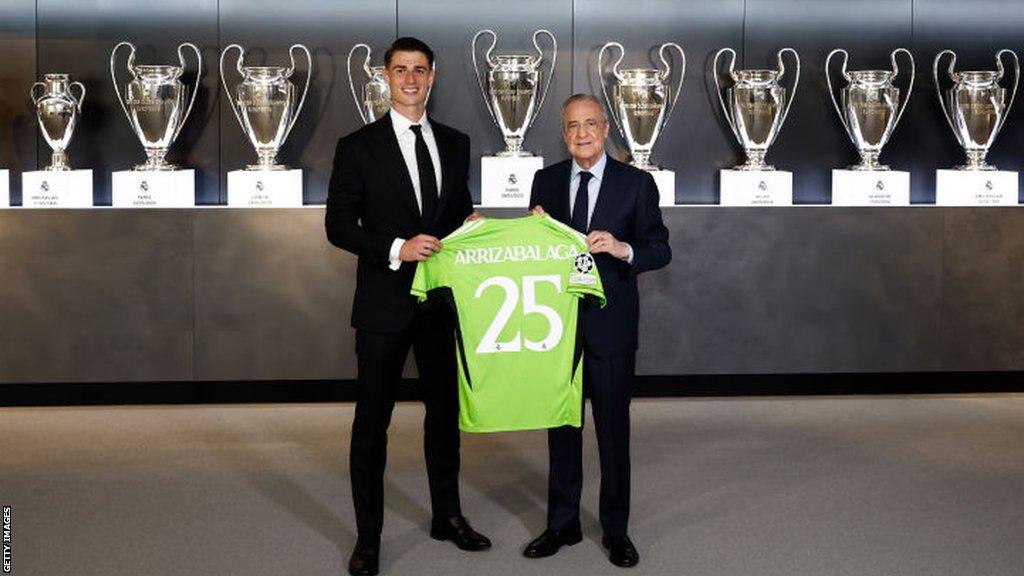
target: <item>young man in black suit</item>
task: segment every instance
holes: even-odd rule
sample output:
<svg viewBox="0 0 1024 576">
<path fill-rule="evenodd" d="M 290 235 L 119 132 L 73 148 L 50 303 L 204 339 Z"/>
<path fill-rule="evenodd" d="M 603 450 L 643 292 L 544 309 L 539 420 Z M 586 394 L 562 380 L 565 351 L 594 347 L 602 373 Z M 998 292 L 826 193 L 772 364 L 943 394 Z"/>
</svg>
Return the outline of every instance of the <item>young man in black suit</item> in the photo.
<svg viewBox="0 0 1024 576">
<path fill-rule="evenodd" d="M 393 105 L 388 115 L 338 140 L 324 222 L 329 242 L 359 256 L 351 325 L 356 328 L 358 388 L 350 451 L 350 470 L 358 538 L 348 566 L 351 575 L 372 575 L 378 573 L 380 540 L 383 520 L 383 481 L 386 458 L 387 431 L 395 401 L 395 391 L 410 346 L 414 353 L 425 400 L 424 447 L 433 516 L 431 538 L 453 541 L 460 549 L 475 551 L 490 548 L 490 540 L 473 530 L 461 513 L 458 487 L 459 455 L 458 406 L 452 318 L 445 307 L 434 305 L 418 306 L 410 291 L 415 265 L 441 249 L 440 239 L 459 227 L 473 211 L 468 187 L 469 137 L 426 117 L 425 103 L 434 79 L 433 54 L 429 46 L 414 38 L 399 38 L 386 53 L 384 62 Z"/>
<path fill-rule="evenodd" d="M 610 127 L 602 105 L 594 96 L 578 94 L 567 99 L 562 112 L 563 138 L 571 158 L 536 172 L 529 201 L 534 213 L 545 213 L 587 235 L 587 246 L 595 258 L 608 304 L 602 309 L 589 302 L 581 302 L 580 319 L 584 349 L 584 386 L 590 395 L 599 449 L 601 473 L 600 520 L 611 563 L 628 568 L 637 564 L 640 558 L 627 533 L 630 493 L 629 440 L 629 409 L 637 339 L 639 306 L 636 274 L 663 267 L 671 260 L 668 232 L 662 221 L 656 185 L 651 174 L 610 158 L 603 149 Z M 582 540 L 579 513 L 582 478 L 582 429 L 569 426 L 549 430 L 549 482 L 547 530 L 527 545 L 524 555 L 532 559 L 554 555 L 564 545 L 572 545 Z"/>
</svg>

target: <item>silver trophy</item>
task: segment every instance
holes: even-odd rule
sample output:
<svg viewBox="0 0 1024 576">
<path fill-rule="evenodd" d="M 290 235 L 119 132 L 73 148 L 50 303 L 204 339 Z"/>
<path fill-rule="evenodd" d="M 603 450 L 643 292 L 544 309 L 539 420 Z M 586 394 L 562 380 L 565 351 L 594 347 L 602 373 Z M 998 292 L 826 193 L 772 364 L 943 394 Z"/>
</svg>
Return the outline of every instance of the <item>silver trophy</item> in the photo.
<svg viewBox="0 0 1024 576">
<path fill-rule="evenodd" d="M 270 66 L 243 66 L 245 51 L 239 44 L 231 44 L 224 49 L 220 58 L 219 68 L 226 95 L 238 122 L 255 148 L 258 158 L 257 164 L 247 166 L 247 170 L 285 170 L 285 166 L 276 163 L 277 153 L 293 128 L 304 103 L 310 84 L 312 72 L 312 58 L 308 49 L 299 43 L 289 47 L 290 67 Z M 295 100 L 295 86 L 290 80 L 296 68 L 294 54 L 296 50 L 304 51 L 308 63 L 305 86 L 296 106 Z M 239 53 L 236 68 L 242 79 L 236 88 L 236 98 L 232 98 L 224 68 L 225 58 L 232 49 L 237 49 Z"/>
<path fill-rule="evenodd" d="M 353 46 L 348 55 L 346 67 L 353 99 L 364 124 L 368 124 L 377 120 L 387 114 L 391 106 L 391 98 L 389 86 L 384 74 L 386 66 L 370 66 L 371 56 L 371 49 L 368 45 L 360 43 Z M 357 93 L 352 74 L 352 58 L 358 49 L 365 49 L 366 53 L 363 67 L 366 77 L 361 89 L 361 98 Z"/>
<path fill-rule="evenodd" d="M 544 29 L 537 29 L 532 36 L 532 41 L 538 55 L 491 55 L 497 42 L 497 34 L 487 28 L 476 33 L 471 42 L 472 61 L 480 89 L 489 113 L 503 135 L 506 148 L 496 155 L 505 157 L 532 156 L 522 149 L 525 133 L 539 114 L 553 79 L 557 54 L 557 43 L 552 33 Z M 545 55 L 537 41 L 541 35 L 547 35 L 553 47 L 546 81 L 542 79 L 541 68 Z M 481 74 L 477 58 L 477 40 L 484 35 L 490 35 L 492 39 L 484 56 L 488 69 L 485 74 Z"/>
<path fill-rule="evenodd" d="M 933 74 L 940 105 L 950 126 L 967 156 L 967 163 L 956 168 L 962 170 L 996 170 L 994 166 L 988 165 L 985 160 L 988 151 L 1006 120 L 1008 112 L 1014 101 L 1020 76 L 1019 60 L 1016 53 L 1008 49 L 999 50 L 995 56 L 997 71 L 967 71 L 955 72 L 956 54 L 948 49 L 939 53 L 934 60 Z M 1007 103 L 1005 90 L 999 84 L 1004 75 L 1003 54 L 1011 54 L 1015 72 L 1012 92 Z M 939 78 L 939 63 L 946 53 L 952 56 L 948 69 L 948 75 L 953 84 L 948 90 L 943 91 Z"/>
<path fill-rule="evenodd" d="M 867 70 L 847 71 L 848 56 L 847 50 L 839 49 L 832 50 L 826 58 L 825 67 L 828 89 L 837 114 L 861 157 L 861 162 L 848 169 L 862 171 L 882 171 L 890 169 L 878 163 L 882 147 L 887 143 L 907 105 L 914 81 L 915 69 L 913 56 L 907 49 L 897 48 L 890 53 L 891 70 Z M 893 85 L 899 73 L 896 57 L 897 53 L 905 53 L 910 63 L 910 78 L 903 104 L 899 103 L 901 90 Z M 842 54 L 842 75 L 848 84 L 840 90 L 840 100 L 836 98 L 830 73 L 830 60 L 837 54 Z"/>
<path fill-rule="evenodd" d="M 661 131 L 666 124 L 677 102 L 685 75 L 686 62 L 684 50 L 676 43 L 668 42 L 661 45 L 658 53 L 665 70 L 645 68 L 620 70 L 619 66 L 625 55 L 624 47 L 618 42 L 607 42 L 598 53 L 597 66 L 602 91 L 611 116 L 623 138 L 629 147 L 633 166 L 648 170 L 658 170 L 650 161 L 651 151 Z M 619 49 L 619 55 L 612 66 L 611 73 L 615 80 L 610 98 L 606 87 L 603 60 L 605 51 L 613 47 Z M 672 69 L 665 55 L 667 49 L 676 49 L 680 58 L 680 74 L 674 90 L 670 88 L 669 81 Z"/>
<path fill-rule="evenodd" d="M 79 117 L 86 91 L 84 86 L 79 82 L 70 82 L 69 74 L 45 74 L 42 81 L 33 84 L 30 93 L 36 111 L 38 122 L 44 138 L 53 151 L 51 164 L 44 169 L 50 171 L 63 171 L 70 170 L 67 160 L 66 149 L 71 139 Z M 77 97 L 71 92 L 76 86 L 80 92 Z"/>
<path fill-rule="evenodd" d="M 112 51 L 110 59 L 110 71 L 115 90 L 127 119 L 142 144 L 147 155 L 146 162 L 133 168 L 140 171 L 161 171 L 178 169 L 165 161 L 165 157 L 170 147 L 180 132 L 194 105 L 202 72 L 202 57 L 198 48 L 193 44 L 186 42 L 179 45 L 177 51 L 180 66 L 168 65 L 135 65 L 136 47 L 129 42 L 119 42 Z M 191 96 L 187 98 L 187 87 L 179 80 L 185 69 L 185 60 L 183 51 L 186 47 L 194 51 L 197 59 L 197 73 Z M 133 79 L 126 84 L 126 97 L 122 95 L 116 75 L 115 63 L 118 50 L 125 45 L 130 49 L 126 66 Z"/>
<path fill-rule="evenodd" d="M 777 52 L 778 70 L 734 70 L 736 54 L 732 48 L 723 48 L 716 53 L 713 64 L 713 72 L 717 93 L 725 117 L 746 154 L 747 162 L 734 168 L 735 170 L 768 171 L 775 169 L 765 163 L 765 157 L 768 149 L 778 134 L 790 110 L 800 76 L 800 62 L 798 53 L 791 48 L 783 48 Z M 782 56 L 786 52 L 792 53 L 796 63 L 794 78 L 788 100 L 786 96 L 787 89 L 780 84 L 785 74 L 785 67 Z M 724 99 L 719 78 L 719 59 L 725 52 L 731 55 L 728 71 L 734 85 L 728 88 Z"/>
</svg>

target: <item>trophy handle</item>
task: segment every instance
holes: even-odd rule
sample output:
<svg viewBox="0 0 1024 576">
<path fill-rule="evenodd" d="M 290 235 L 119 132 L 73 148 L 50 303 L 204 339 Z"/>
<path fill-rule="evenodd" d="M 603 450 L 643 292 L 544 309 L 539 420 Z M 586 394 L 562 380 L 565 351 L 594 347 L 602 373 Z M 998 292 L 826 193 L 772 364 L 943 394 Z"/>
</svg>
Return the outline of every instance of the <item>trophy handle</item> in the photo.
<svg viewBox="0 0 1024 576">
<path fill-rule="evenodd" d="M 777 56 L 777 60 L 779 68 L 779 80 L 781 80 L 785 73 L 785 66 L 782 57 L 783 53 L 789 52 L 793 54 L 796 64 L 796 68 L 794 74 L 794 80 L 790 95 L 781 119 L 779 124 L 780 128 L 787 118 L 793 102 L 799 81 L 800 75 L 800 61 L 798 53 L 792 48 L 786 47 L 778 51 Z"/>
<path fill-rule="evenodd" d="M 36 96 L 35 92 L 38 87 L 41 87 L 45 89 L 46 85 L 42 82 L 35 82 L 30 89 L 30 97 L 34 105 L 38 105 L 38 101 L 42 98 L 42 95 Z"/>
<path fill-rule="evenodd" d="M 844 127 L 849 133 L 849 126 L 840 108 L 834 91 L 830 73 L 831 66 L 830 65 L 831 59 L 837 54 L 842 54 L 842 71 L 844 78 L 848 79 L 846 73 L 848 61 L 848 53 L 844 49 L 838 48 L 831 51 L 826 58 L 825 65 L 825 71 L 827 86 L 830 96 L 832 102 L 839 118 Z"/>
<path fill-rule="evenodd" d="M 364 124 L 368 123 L 367 118 L 362 105 L 357 95 L 351 71 L 351 64 L 352 58 L 356 51 L 361 48 L 365 48 L 366 54 L 363 67 L 369 79 L 373 77 L 369 65 L 371 58 L 371 49 L 367 44 L 359 43 L 352 47 L 348 55 L 346 63 L 346 72 L 348 76 L 352 97 L 360 117 Z"/>
<path fill-rule="evenodd" d="M 1007 49 L 1001 49 L 996 55 L 996 59 L 1001 79 L 1004 73 L 1002 61 L 1002 54 L 1007 53 L 1013 57 L 1014 67 L 1014 81 L 1010 99 L 1006 111 L 997 128 L 997 131 L 1001 129 L 1007 118 L 1014 102 L 1020 78 L 1020 66 L 1018 56 L 1013 50 Z"/>
<path fill-rule="evenodd" d="M 670 108 L 666 112 L 661 125 L 662 129 L 666 125 L 675 107 L 681 92 L 681 88 L 685 77 L 686 65 L 686 60 L 685 53 L 680 45 L 673 42 L 666 42 L 659 48 L 659 57 L 665 69 L 662 75 L 663 80 L 667 80 L 671 71 L 669 64 L 665 56 L 665 52 L 667 48 L 675 48 L 679 53 L 681 60 L 681 68 L 679 80 L 676 86 L 675 91 Z"/>
<path fill-rule="evenodd" d="M 943 97 L 938 72 L 941 59 L 947 53 L 952 57 L 948 69 L 948 74 L 952 77 L 956 61 L 956 55 L 952 50 L 946 49 L 936 55 L 933 65 L 933 75 L 938 99 L 945 118 L 949 126 L 959 141 L 960 137 L 959 133 L 955 128 Z"/>
<path fill-rule="evenodd" d="M 122 41 L 113 48 L 110 59 L 110 69 L 111 77 L 117 98 L 130 125 L 132 125 L 132 120 L 127 108 L 125 100 L 120 90 L 116 75 L 115 65 L 117 52 L 123 46 L 127 46 L 130 50 L 126 65 L 129 72 L 134 76 L 134 71 L 133 67 L 136 49 L 132 43 L 126 41 Z"/>
<path fill-rule="evenodd" d="M 714 57 L 712 70 L 716 88 L 716 92 L 725 118 L 736 136 L 739 140 L 740 136 L 733 119 L 722 95 L 722 90 L 718 75 L 720 57 L 726 53 L 730 54 L 729 72 L 732 73 L 734 69 L 736 57 L 736 52 L 728 46 L 719 50 Z"/>
<path fill-rule="evenodd" d="M 624 57 L 624 48 L 619 42 L 609 41 L 604 44 L 599 52 L 597 61 L 599 81 L 606 104 L 609 110 L 609 114 L 614 122 L 619 133 L 624 138 L 625 136 L 621 126 L 620 120 L 617 115 L 616 108 L 612 103 L 608 95 L 604 79 L 603 64 L 603 57 L 606 50 L 612 47 L 618 48 L 620 54 L 618 58 L 612 66 L 612 74 L 618 79 L 621 77 L 617 67 Z"/>
<path fill-rule="evenodd" d="M 471 41 L 471 51 L 472 61 L 479 87 L 487 109 L 495 125 L 500 125 L 497 120 L 486 92 L 483 79 L 478 66 L 477 53 L 477 41 L 483 35 L 488 34 L 492 38 L 491 43 L 485 54 L 485 60 L 489 66 L 494 66 L 497 64 L 491 59 L 491 54 L 496 44 L 497 40 L 495 32 L 489 29 L 482 29 L 475 34 Z"/>
<path fill-rule="evenodd" d="M 236 64 L 236 68 L 244 78 L 244 73 L 242 70 L 242 62 L 244 58 L 244 48 L 238 44 L 231 44 L 222 51 L 220 58 L 219 67 L 222 84 L 224 86 L 225 94 L 231 106 L 231 108 L 240 126 L 245 129 L 244 124 L 239 114 L 237 104 L 231 93 L 231 89 L 228 84 L 228 77 L 224 69 L 224 63 L 227 55 L 232 49 L 236 49 L 240 52 Z"/>
<path fill-rule="evenodd" d="M 908 49 L 902 48 L 897 48 L 891 53 L 890 57 L 893 69 L 894 79 L 898 76 L 899 70 L 896 59 L 897 53 L 905 53 L 909 59 L 910 65 L 910 79 L 903 104 L 900 108 L 899 112 L 893 125 L 895 127 L 899 122 L 908 104 L 911 93 L 913 89 L 915 77 L 915 62 L 912 54 Z"/>
<path fill-rule="evenodd" d="M 82 107 L 86 93 L 86 89 L 84 85 L 78 81 L 74 81 L 69 86 L 69 91 L 73 88 L 77 86 L 79 88 L 80 92 L 79 96 L 76 97 L 78 111 L 80 112 L 82 111 Z M 71 95 L 74 97 L 74 94 Z"/>
<path fill-rule="evenodd" d="M 193 86 L 193 90 L 189 105 L 177 128 L 174 133 L 173 139 L 177 138 L 192 110 L 197 96 L 200 85 L 202 72 L 202 58 L 200 50 L 192 43 L 186 42 L 179 45 L 177 50 L 179 58 L 179 62 L 183 71 L 185 70 L 185 61 L 183 51 L 184 48 L 190 48 L 195 52 L 197 59 L 197 75 Z"/>
<path fill-rule="evenodd" d="M 551 64 L 546 82 L 538 103 L 534 110 L 534 113 L 527 128 L 531 127 L 538 115 L 544 103 L 547 94 L 553 81 L 553 74 L 555 70 L 557 55 L 557 42 L 553 34 L 549 31 L 545 29 L 540 29 L 535 31 L 532 38 L 534 46 L 538 54 L 533 63 L 534 68 L 538 68 L 543 59 L 543 52 L 538 43 L 538 36 L 542 35 L 546 35 L 550 38 L 552 45 L 552 51 Z"/>
<path fill-rule="evenodd" d="M 289 78 L 294 72 L 295 68 L 295 62 L 294 53 L 296 49 L 303 51 L 307 58 L 308 67 L 306 80 L 302 95 L 293 115 L 292 119 L 284 135 L 284 139 L 287 139 L 294 126 L 303 107 L 310 86 L 313 66 L 311 54 L 308 48 L 301 44 L 294 44 L 289 49 L 289 54 L 291 61 L 291 66 L 286 73 Z"/>
</svg>

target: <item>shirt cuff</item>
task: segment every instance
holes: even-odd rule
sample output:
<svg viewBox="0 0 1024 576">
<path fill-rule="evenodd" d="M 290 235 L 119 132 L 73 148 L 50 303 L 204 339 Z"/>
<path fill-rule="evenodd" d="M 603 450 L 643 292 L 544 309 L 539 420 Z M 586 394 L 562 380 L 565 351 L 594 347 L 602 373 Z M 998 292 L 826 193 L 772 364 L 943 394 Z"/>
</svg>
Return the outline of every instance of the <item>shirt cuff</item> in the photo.
<svg viewBox="0 0 1024 576">
<path fill-rule="evenodd" d="M 628 264 L 632 265 L 634 257 L 634 253 L 631 245 L 627 243 L 625 243 L 628 249 L 628 254 L 626 259 L 625 259 Z"/>
<path fill-rule="evenodd" d="M 401 267 L 400 250 L 405 241 L 403 238 L 396 238 L 393 242 L 389 252 L 389 268 L 394 271 L 396 271 Z"/>
</svg>

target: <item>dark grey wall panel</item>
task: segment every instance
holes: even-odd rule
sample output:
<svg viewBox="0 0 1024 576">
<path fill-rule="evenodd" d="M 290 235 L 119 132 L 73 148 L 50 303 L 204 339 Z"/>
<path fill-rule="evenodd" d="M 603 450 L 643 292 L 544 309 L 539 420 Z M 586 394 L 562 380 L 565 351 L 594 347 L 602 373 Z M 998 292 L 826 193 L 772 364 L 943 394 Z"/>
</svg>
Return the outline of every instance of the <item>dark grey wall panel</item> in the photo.
<svg viewBox="0 0 1024 576">
<path fill-rule="evenodd" d="M 495 53 L 535 53 L 530 38 L 535 29 L 546 28 L 555 35 L 559 48 L 555 78 L 544 106 L 531 129 L 527 132 L 524 148 L 544 157 L 547 165 L 565 158 L 559 123 L 561 102 L 572 93 L 572 0 L 527 0 L 513 3 L 491 0 L 485 2 L 466 0 L 419 0 L 399 3 L 398 34 L 416 36 L 428 43 L 436 53 L 437 74 L 429 105 L 430 113 L 440 121 L 467 133 L 472 140 L 470 186 L 475 201 L 479 201 L 480 157 L 502 150 L 504 146 L 500 132 L 490 119 L 478 86 L 472 75 L 472 64 L 469 46 L 473 35 L 482 28 L 490 28 L 499 35 Z"/>
<path fill-rule="evenodd" d="M 185 211 L 8 211 L 0 214 L 0 267 L 5 272 L 0 292 L 0 380 L 10 382 L 86 382 L 186 380 L 192 379 L 193 311 L 192 289 L 193 267 L 191 239 L 192 213 Z"/>
<path fill-rule="evenodd" d="M 827 92 L 824 71 L 824 61 L 829 51 L 838 47 L 847 49 L 851 56 L 850 69 L 889 68 L 888 55 L 894 47 L 911 47 L 912 6 L 910 0 L 855 0 L 843 2 L 823 2 L 812 0 L 746 0 L 744 68 L 776 68 L 775 54 L 781 47 L 792 46 L 801 56 L 802 73 L 791 112 L 776 141 L 768 152 L 768 161 L 778 168 L 793 171 L 794 199 L 799 203 L 829 203 L 831 196 L 831 169 L 843 167 L 855 162 L 856 154 L 837 118 Z M 883 151 L 883 161 L 905 170 L 910 168 L 905 155 L 907 148 L 896 150 L 899 144 L 913 142 L 913 128 L 905 117 L 889 148 Z M 790 60 L 787 60 L 787 77 L 782 81 L 789 86 L 792 80 Z"/>
<path fill-rule="evenodd" d="M 736 164 L 734 138 L 717 111 L 718 101 L 708 87 L 707 75 L 713 53 L 727 44 L 741 50 L 743 27 L 743 0 L 734 0 L 712 3 L 696 1 L 645 0 L 637 2 L 611 3 L 598 0 L 580 0 L 575 3 L 575 45 L 576 61 L 573 72 L 575 90 L 601 96 L 596 72 L 598 51 L 605 42 L 613 40 L 623 44 L 627 52 L 621 68 L 652 67 L 660 64 L 656 50 L 663 42 L 674 41 L 684 48 L 687 58 L 687 73 L 677 107 L 655 146 L 652 157 L 657 164 L 676 172 L 676 201 L 683 203 L 716 203 L 718 198 L 717 169 Z M 628 148 L 613 127 L 608 151 L 622 160 L 628 156 Z"/>
<path fill-rule="evenodd" d="M 1001 48 L 1011 48 L 1024 58 L 1024 36 L 1020 33 L 1024 26 L 1024 11 L 1020 2 L 1013 0 L 979 0 L 966 3 L 947 0 L 914 0 L 914 32 L 916 53 L 927 72 L 921 76 L 919 89 L 912 105 L 914 118 L 912 130 L 916 140 L 913 158 L 912 189 L 914 201 L 934 201 L 935 169 L 964 164 L 964 155 L 942 114 L 936 95 L 932 73 L 933 60 L 939 51 L 949 48 L 957 52 L 957 70 L 996 70 L 994 55 Z M 1024 147 L 1024 121 L 1022 117 L 1019 94 L 1018 100 L 988 156 L 988 162 L 1003 169 L 1019 171 L 1023 167 L 1021 152 Z M 1010 77 L 1004 79 L 1003 85 L 1009 87 Z"/>
<path fill-rule="evenodd" d="M 295 43 L 302 43 L 313 52 L 314 64 L 313 79 L 305 106 L 279 156 L 279 162 L 304 169 L 304 195 L 306 203 L 321 204 L 325 202 L 335 146 L 338 138 L 362 125 L 351 96 L 345 68 L 347 53 L 354 44 L 364 42 L 374 48 L 374 64 L 382 64 L 383 52 L 395 38 L 396 4 L 391 2 L 368 3 L 355 0 L 324 2 L 313 0 L 282 2 L 271 0 L 219 0 L 221 49 L 234 42 L 246 47 L 246 65 L 288 65 L 288 48 Z M 227 202 L 227 172 L 255 162 L 255 153 L 230 109 L 227 99 L 222 96 L 220 101 L 221 159 L 221 202 Z M 297 52 L 299 72 L 293 77 L 299 96 L 305 79 L 305 58 Z M 232 87 L 239 81 L 234 67 L 238 56 L 235 50 L 225 64 Z M 353 69 L 362 74 L 362 67 L 354 65 Z"/>
<path fill-rule="evenodd" d="M 643 291 L 639 370 L 647 374 L 680 374 L 942 370 L 940 338 L 943 212 L 934 210 L 806 208 L 784 210 L 772 209 L 674 208 L 667 211 L 674 257 L 669 268 L 641 276 Z"/>
<path fill-rule="evenodd" d="M 195 380 L 355 378 L 354 333 L 349 327 L 354 284 L 355 257 L 328 244 L 323 234 L 323 209 L 267 211 L 206 210 L 195 213 L 196 256 Z"/>
<path fill-rule="evenodd" d="M 11 169 L 11 190 L 14 203 L 20 203 L 20 171 L 36 169 L 37 164 L 37 152 L 36 139 L 37 123 L 35 115 L 31 110 L 28 91 L 36 76 L 36 49 L 35 0 L 5 0 L 0 6 L 0 59 L 0 168 Z"/>
<path fill-rule="evenodd" d="M 109 205 L 111 200 L 110 183 L 112 171 L 129 169 L 145 160 L 143 149 L 118 104 L 110 78 L 109 59 L 112 48 L 121 40 L 133 42 L 138 49 L 136 64 L 178 64 L 176 48 L 181 42 L 190 41 L 202 50 L 204 68 L 200 91 L 193 111 L 167 158 L 174 163 L 196 170 L 197 203 L 217 203 L 219 199 L 218 124 L 216 102 L 219 75 L 216 71 L 217 45 L 217 0 L 180 0 L 168 3 L 131 0 L 38 0 L 39 72 L 68 72 L 83 82 L 88 90 L 82 117 L 69 152 L 72 165 L 94 169 L 94 198 L 96 203 Z M 126 83 L 129 77 L 123 66 L 127 51 L 123 49 L 118 70 L 121 83 Z M 194 62 L 188 59 L 189 73 L 182 79 L 190 86 L 194 79 Z"/>
</svg>

